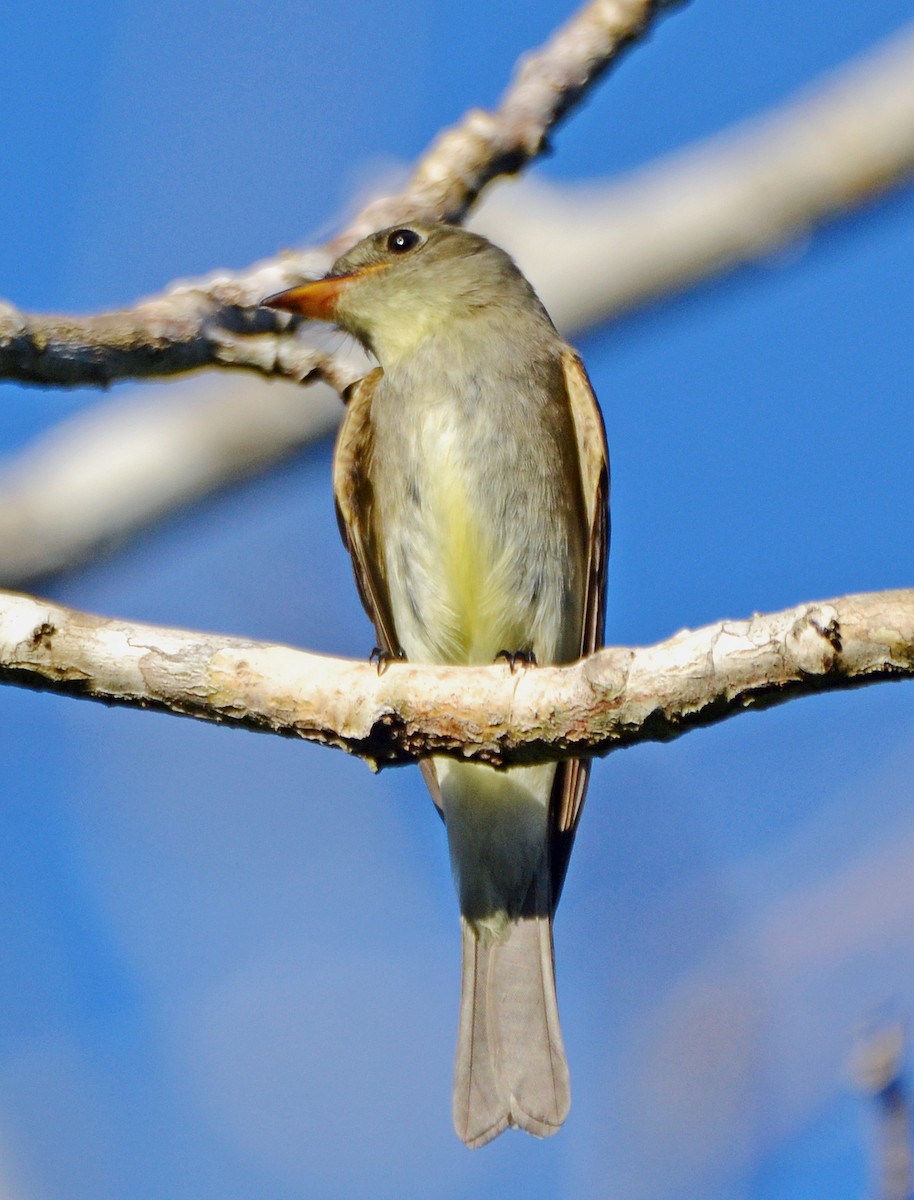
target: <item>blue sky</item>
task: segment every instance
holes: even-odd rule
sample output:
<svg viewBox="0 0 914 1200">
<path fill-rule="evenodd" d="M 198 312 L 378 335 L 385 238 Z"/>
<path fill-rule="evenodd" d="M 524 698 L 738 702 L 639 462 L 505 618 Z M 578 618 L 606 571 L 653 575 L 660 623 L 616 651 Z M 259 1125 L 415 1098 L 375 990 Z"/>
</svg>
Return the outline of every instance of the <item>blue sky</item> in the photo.
<svg viewBox="0 0 914 1200">
<path fill-rule="evenodd" d="M 471 1155 L 450 1131 L 450 1077 L 456 1021 L 459 939 L 442 831 L 413 769 L 372 776 L 361 764 L 310 746 L 11 690 L 0 692 L 0 1180 L 15 1200 L 407 1198 L 626 1196 L 628 1200 L 858 1199 L 867 1187 L 870 1117 L 848 1083 L 847 1063 L 858 1024 L 886 1012 L 910 1015 L 913 997 L 914 688 L 888 686 L 796 703 L 662 745 L 625 751 L 598 765 L 556 928 L 559 993 L 575 1098 L 566 1128 L 547 1144 L 513 1135 Z M 556 0 L 327 6 L 280 0 L 200 6 L 75 1 L 61 11 L 21 6 L 6 14 L 0 96 L 6 120 L 0 294 L 28 309 L 90 311 L 128 303 L 177 277 L 246 263 L 329 230 L 376 171 L 414 159 L 442 125 L 499 96 L 517 54 L 541 41 L 568 10 Z M 853 591 L 912 585 L 910 318 L 914 261 L 914 196 L 909 188 L 764 262 L 579 339 L 606 417 L 614 470 L 609 639 L 627 644 L 656 641 L 680 628 Z M 269 477 L 230 491 L 42 590 L 86 609 L 365 656 L 373 642 L 332 517 L 328 446 L 317 446 Z M 554 154 L 535 169 L 553 181 L 605 178 L 767 108 L 898 27 L 911 13 L 903 0 L 835 8 L 802 0 L 738 6 L 699 0 L 671 15 L 554 137 Z M 95 395 L 1 387 L 0 447 L 8 453 Z"/>
</svg>

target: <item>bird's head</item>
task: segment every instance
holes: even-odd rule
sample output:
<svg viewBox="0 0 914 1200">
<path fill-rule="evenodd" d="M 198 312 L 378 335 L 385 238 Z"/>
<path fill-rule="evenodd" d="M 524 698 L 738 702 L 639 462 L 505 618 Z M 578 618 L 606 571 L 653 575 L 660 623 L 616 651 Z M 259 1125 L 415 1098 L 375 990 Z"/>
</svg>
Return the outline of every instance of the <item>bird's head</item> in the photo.
<svg viewBox="0 0 914 1200">
<path fill-rule="evenodd" d="M 510 320 L 513 312 L 531 313 L 531 307 L 549 322 L 532 288 L 508 255 L 481 236 L 452 225 L 415 223 L 386 229 L 368 236 L 336 261 L 325 277 L 267 298 L 264 305 L 297 313 L 307 318 L 333 322 L 356 337 L 384 364 L 417 347 L 426 337 L 452 329 L 465 319 L 498 313 Z"/>
</svg>

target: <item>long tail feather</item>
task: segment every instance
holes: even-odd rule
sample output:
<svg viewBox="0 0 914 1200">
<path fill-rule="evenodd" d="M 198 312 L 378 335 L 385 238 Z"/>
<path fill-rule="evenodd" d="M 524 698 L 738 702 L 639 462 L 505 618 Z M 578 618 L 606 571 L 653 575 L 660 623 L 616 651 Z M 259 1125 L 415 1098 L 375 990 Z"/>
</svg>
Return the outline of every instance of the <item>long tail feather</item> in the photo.
<svg viewBox="0 0 914 1200">
<path fill-rule="evenodd" d="M 570 1104 L 569 1076 L 559 1023 L 554 979 L 551 922 L 546 915 L 511 920 L 499 936 L 479 935 L 467 919 L 462 919 L 463 968 L 460 1016 L 453 1099 L 454 1124 L 459 1137 L 471 1148 L 481 1147 L 510 1125 L 542 1138 L 556 1133 L 567 1115 Z"/>
</svg>

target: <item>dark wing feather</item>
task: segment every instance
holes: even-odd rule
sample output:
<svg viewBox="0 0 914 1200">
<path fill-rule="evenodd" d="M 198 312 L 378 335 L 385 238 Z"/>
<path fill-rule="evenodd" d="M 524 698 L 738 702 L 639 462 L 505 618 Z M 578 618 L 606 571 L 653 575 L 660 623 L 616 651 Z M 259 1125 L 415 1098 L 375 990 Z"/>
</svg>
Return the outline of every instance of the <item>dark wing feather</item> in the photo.
<svg viewBox="0 0 914 1200">
<path fill-rule="evenodd" d="M 397 641 L 384 574 L 383 560 L 378 548 L 374 525 L 374 504 L 369 468 L 373 439 L 371 423 L 371 404 L 374 390 L 383 372 L 378 368 L 356 384 L 351 392 L 335 448 L 333 464 L 333 486 L 341 535 L 351 557 L 358 591 L 364 607 L 375 627 L 379 648 L 389 654 L 398 654 L 400 649 Z"/>
<path fill-rule="evenodd" d="M 603 646 L 604 640 L 606 573 L 609 544 L 609 461 L 602 415 L 584 366 L 570 346 L 563 354 L 564 378 L 578 446 L 585 516 L 589 530 L 586 594 L 580 651 L 582 658 Z M 585 795 L 590 765 L 589 758 L 561 762 L 557 770 L 550 802 L 552 898 L 553 907 L 558 903 Z"/>
</svg>

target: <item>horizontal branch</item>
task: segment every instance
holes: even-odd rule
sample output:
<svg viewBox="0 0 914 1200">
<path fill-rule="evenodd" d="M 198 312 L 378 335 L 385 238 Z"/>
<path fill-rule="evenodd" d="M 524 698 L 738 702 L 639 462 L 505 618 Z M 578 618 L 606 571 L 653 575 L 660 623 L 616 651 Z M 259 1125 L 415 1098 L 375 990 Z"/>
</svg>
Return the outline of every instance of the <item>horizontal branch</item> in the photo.
<svg viewBox="0 0 914 1200">
<path fill-rule="evenodd" d="M 374 665 L 315 655 L 287 647 L 107 619 L 14 593 L 0 593 L 0 682 L 134 707 L 147 708 L 296 737 L 347 750 L 378 766 L 406 762 L 431 752 L 499 764 L 534 762 L 580 754 L 604 754 L 639 742 L 667 740 L 753 708 L 767 707 L 803 695 L 914 676 L 914 589 L 851 596 L 683 632 L 650 648 L 609 648 L 573 666 L 511 670 L 503 664 L 471 669 L 394 663 L 380 675 Z"/>
<path fill-rule="evenodd" d="M 342 409 L 338 393 L 323 385 L 303 389 L 280 381 L 269 384 L 249 378 L 214 379 L 212 375 L 169 386 L 152 386 L 111 397 L 54 425 L 0 467 L 0 580 L 5 587 L 16 587 L 58 573 L 118 544 L 154 520 L 272 466 L 336 429 Z"/>
<path fill-rule="evenodd" d="M 45 316 L 24 313 L 0 301 L 0 378 L 16 382 L 54 386 L 105 386 L 118 379 L 170 376 L 208 367 L 232 368 L 300 383 L 321 378 L 341 392 L 356 378 L 341 360 L 288 335 L 289 319 L 270 310 L 221 302 L 215 293 L 204 288 L 190 287 L 142 302 L 127 310 L 84 317 Z M 250 303 L 255 305 L 268 291 L 260 289 Z"/>
<path fill-rule="evenodd" d="M 28 314 L 0 301 L 0 378 L 24 383 L 58 386 L 106 385 L 116 379 L 162 377 L 207 367 L 235 368 L 295 381 L 322 378 L 341 391 L 352 381 L 345 364 L 284 333 L 298 328 L 295 318 L 257 307 L 265 295 L 288 288 L 323 272 L 335 256 L 367 233 L 407 217 L 440 220 L 460 220 L 489 180 L 515 171 L 542 151 L 548 130 L 577 102 L 622 50 L 644 32 L 661 6 L 660 0 L 591 0 L 540 50 L 525 60 L 494 113 L 473 110 L 425 153 L 407 187 L 397 195 L 373 202 L 331 246 L 268 259 L 240 273 L 218 272 L 200 280 L 175 284 L 164 293 L 122 311 L 86 317 L 63 317 Z"/>
</svg>

